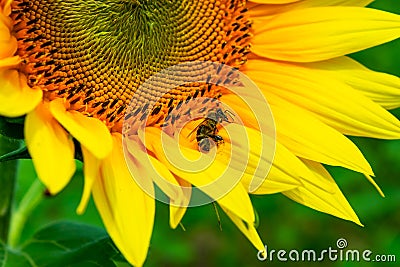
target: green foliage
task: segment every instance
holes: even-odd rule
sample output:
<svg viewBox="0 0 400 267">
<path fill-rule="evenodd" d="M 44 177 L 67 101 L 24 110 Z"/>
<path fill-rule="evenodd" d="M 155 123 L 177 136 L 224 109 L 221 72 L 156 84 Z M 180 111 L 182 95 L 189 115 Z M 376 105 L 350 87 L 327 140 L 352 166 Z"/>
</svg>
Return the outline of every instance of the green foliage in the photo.
<svg viewBox="0 0 400 267">
<path fill-rule="evenodd" d="M 16 139 L 23 139 L 24 137 L 23 122 L 24 124 L 24 117 L 13 118 L 9 118 L 1 116 L 0 117 L 0 134 L 9 138 Z"/>
<path fill-rule="evenodd" d="M 26 146 L 23 146 L 19 148 L 6 154 L 0 156 L 0 163 L 2 162 L 6 162 L 11 160 L 22 159 L 27 159 L 31 158 L 28 151 Z"/>
<path fill-rule="evenodd" d="M 117 265 L 113 261 L 124 261 L 123 257 L 115 247 L 112 241 L 103 229 L 75 222 L 59 222 L 48 226 L 40 230 L 18 250 L 13 250 L 2 244 L 0 247 L 0 266 L 10 267 L 63 266 L 96 266 L 113 267 Z"/>
<path fill-rule="evenodd" d="M 22 253 L 17 251 L 12 250 L 8 248 L 2 243 L 0 243 L 0 262 L 1 266 L 10 267 L 19 267 L 32 266 L 30 262 L 28 257 Z"/>
</svg>

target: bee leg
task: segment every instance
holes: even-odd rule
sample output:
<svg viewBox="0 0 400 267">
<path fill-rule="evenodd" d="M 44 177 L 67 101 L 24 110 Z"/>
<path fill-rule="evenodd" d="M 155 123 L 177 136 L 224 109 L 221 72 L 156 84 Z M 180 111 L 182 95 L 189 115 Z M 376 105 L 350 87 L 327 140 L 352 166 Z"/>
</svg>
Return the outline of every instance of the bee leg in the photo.
<svg viewBox="0 0 400 267">
<path fill-rule="evenodd" d="M 222 228 L 221 221 L 219 213 L 218 208 L 215 202 L 212 202 L 217 218 L 219 227 L 220 229 L 221 232 L 222 230 Z"/>
</svg>

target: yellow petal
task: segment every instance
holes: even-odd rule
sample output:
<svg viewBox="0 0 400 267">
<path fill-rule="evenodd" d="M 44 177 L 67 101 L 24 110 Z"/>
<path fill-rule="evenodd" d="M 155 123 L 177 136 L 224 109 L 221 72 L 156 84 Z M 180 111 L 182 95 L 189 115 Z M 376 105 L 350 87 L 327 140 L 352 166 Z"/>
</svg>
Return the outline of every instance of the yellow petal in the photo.
<svg viewBox="0 0 400 267">
<path fill-rule="evenodd" d="M 333 179 L 321 164 L 308 160 L 304 160 L 304 163 L 313 171 L 315 176 L 319 176 L 320 183 L 319 187 L 309 183 L 305 182 L 303 187 L 299 187 L 295 189 L 283 193 L 284 195 L 301 204 L 322 212 L 330 214 L 343 219 L 352 221 L 360 225 L 362 225 L 357 216 Z M 322 189 L 326 186 L 334 189 L 333 193 Z"/>
<path fill-rule="evenodd" d="M 354 144 L 344 136 L 312 117 L 310 114 L 288 102 L 284 102 L 284 108 L 279 106 L 271 105 L 277 120 L 278 141 L 282 142 L 298 156 L 319 162 L 336 166 L 340 166 L 363 173 L 368 180 L 372 183 L 379 193 L 383 196 L 383 192 L 370 176 L 373 172 L 368 162 Z M 291 114 L 283 115 L 288 112 Z M 300 125 L 296 125 L 299 121 Z"/>
<path fill-rule="evenodd" d="M 241 182 L 249 193 L 258 194 L 271 194 L 284 191 L 295 188 L 300 184 L 299 177 L 309 174 L 308 170 L 303 166 L 302 162 L 272 137 L 262 134 L 253 128 L 244 127 L 233 123 L 226 126 L 226 131 L 220 131 L 219 134 L 225 141 L 233 144 L 238 149 L 231 152 L 231 154 L 226 156 L 230 158 L 231 166 L 242 172 L 242 177 Z M 244 170 L 237 168 L 245 158 L 248 158 L 246 167 Z M 249 114 L 246 113 L 242 114 L 237 114 L 242 118 L 249 119 Z M 246 135 L 241 134 L 239 128 L 245 129 Z M 249 144 L 249 148 L 243 145 L 247 138 Z M 227 134 L 229 131 L 230 137 Z"/>
<path fill-rule="evenodd" d="M 235 169 L 227 167 L 227 163 L 224 156 L 219 155 L 214 159 L 210 165 L 203 169 L 199 170 L 196 165 L 191 165 L 189 161 L 197 159 L 201 156 L 201 152 L 184 147 L 180 147 L 182 154 L 189 160 L 186 166 L 177 167 L 168 160 L 163 149 L 169 149 L 169 156 L 174 159 L 182 158 L 179 150 L 173 150 L 176 146 L 176 142 L 171 136 L 165 136 L 162 145 L 155 140 L 160 140 L 160 129 L 151 127 L 146 127 L 146 147 L 156 155 L 159 161 L 166 165 L 171 172 L 192 184 L 223 206 L 230 210 L 245 221 L 250 222 L 254 222 L 254 215 L 251 203 L 247 192 L 239 181 L 243 174 Z M 209 156 L 203 155 L 206 159 Z"/>
<path fill-rule="evenodd" d="M 301 177 L 309 177 L 313 175 L 310 172 L 298 158 L 286 148 L 278 141 L 276 144 L 276 149 L 275 156 L 273 160 L 273 164 L 269 173 L 267 177 L 264 181 L 256 190 L 251 192 L 253 194 L 271 194 L 281 192 L 292 189 L 296 188 L 301 185 Z M 245 186 L 247 188 L 248 183 L 247 179 L 243 179 L 242 182 Z"/>
<path fill-rule="evenodd" d="M 316 171 L 308 166 L 308 163 L 305 159 L 306 164 L 300 160 L 284 147 L 280 144 L 278 140 L 274 162 L 270 173 L 265 181 L 265 185 L 272 177 L 279 181 L 280 178 L 283 185 L 294 186 L 286 192 L 301 192 L 307 189 L 303 188 L 311 188 L 316 191 L 329 195 L 333 194 L 337 195 L 337 186 L 333 180 L 326 180 L 325 173 L 320 171 Z M 257 194 L 272 193 L 268 191 L 268 186 L 263 185 L 253 193 Z M 329 212 L 339 216 L 335 212 L 330 210 Z M 311 205 L 308 202 L 306 205 Z M 290 178 L 285 180 L 286 177 Z M 277 177 L 273 177 L 274 174 Z"/>
<path fill-rule="evenodd" d="M 122 142 L 120 134 L 113 134 L 113 149 L 109 156 L 102 161 L 101 172 L 101 177 L 94 182 L 93 189 L 93 195 L 98 210 L 109 233 L 116 245 L 120 250 L 128 261 L 135 266 L 142 266 L 146 258 L 151 236 L 154 221 L 155 207 L 155 200 L 143 191 L 136 183 L 134 179 L 131 175 L 126 165 L 122 149 Z M 150 178 L 148 181 L 147 188 L 152 188 L 152 183 Z"/>
<path fill-rule="evenodd" d="M 186 208 L 189 204 L 191 195 L 191 185 L 185 181 L 175 178 L 171 172 L 159 161 L 151 155 L 148 155 L 139 138 L 135 137 L 126 137 L 123 141 L 124 148 L 127 150 L 124 151 L 127 164 L 131 173 L 139 184 L 143 184 L 141 179 L 150 179 L 170 198 L 170 225 L 172 228 L 176 228 L 185 213 Z"/>
<path fill-rule="evenodd" d="M 306 8 L 306 7 L 323 6 L 366 6 L 374 1 L 375 0 L 304 0 L 299 3 L 299 7 Z"/>
<path fill-rule="evenodd" d="M 305 166 L 295 155 L 304 157 L 329 164 L 343 166 L 364 173 L 373 174 L 370 166 L 356 146 L 341 134 L 318 120 L 309 113 L 297 107 L 290 103 L 280 106 L 272 105 L 271 107 L 275 118 L 278 136 L 277 139 L 275 157 L 268 178 L 263 181 L 260 187 L 255 191 L 248 191 L 254 194 L 270 194 L 284 191 L 295 188 L 301 184 L 301 177 L 313 177 Z M 238 116 L 243 119 L 244 123 L 250 127 L 254 128 L 258 128 L 258 122 L 239 97 L 231 94 L 222 96 L 221 100 L 231 108 L 238 112 Z M 255 130 L 248 129 L 247 133 L 255 147 L 261 147 L 259 137 L 259 135 L 251 132 Z M 244 175 L 241 182 L 244 184 L 245 188 L 249 188 L 250 181 L 260 179 L 256 177 L 249 177 Z M 256 160 L 249 160 L 250 163 Z M 260 164 L 265 166 L 265 162 Z"/>
<path fill-rule="evenodd" d="M 141 142 L 141 140 L 136 136 L 124 138 L 123 142 L 124 148 L 124 153 L 128 167 L 133 177 L 135 177 L 137 183 L 141 185 L 146 184 L 148 179 L 151 179 L 170 199 L 170 205 L 180 206 L 187 202 L 187 197 L 176 178 L 173 175 L 164 165 L 155 158 L 147 153 L 146 149 Z"/>
<path fill-rule="evenodd" d="M 227 149 L 221 150 L 221 156 L 224 155 L 229 162 L 231 167 L 242 173 L 242 181 L 244 180 L 248 183 L 247 192 L 254 192 L 263 182 L 268 174 L 274 157 L 276 144 L 274 133 L 269 136 L 267 132 L 265 134 L 251 128 L 245 127 L 235 123 L 231 123 L 222 130 L 220 130 L 219 135 L 230 144 L 231 150 Z"/>
<path fill-rule="evenodd" d="M 31 111 L 38 105 L 42 98 L 42 91 L 38 88 L 32 89 L 27 85 L 25 76 L 21 74 L 16 70 L 0 68 L 0 115 L 11 117 L 15 117 L 24 115 Z"/>
<path fill-rule="evenodd" d="M 221 101 L 238 114 L 241 120 L 246 127 L 249 127 L 256 130 L 260 130 L 260 125 L 258 124 L 262 123 L 262 121 L 260 122 L 256 117 L 254 113 L 255 111 L 242 99 L 236 95 L 228 92 L 224 93 L 221 98 Z M 268 126 L 273 128 L 273 125 Z"/>
<path fill-rule="evenodd" d="M 118 248 L 127 260 L 136 266 L 135 263 L 137 263 L 135 257 L 130 256 L 129 245 L 124 235 L 118 227 L 116 221 L 114 213 L 116 213 L 115 209 L 109 199 L 108 193 L 112 190 L 116 190 L 113 188 L 106 188 L 106 182 L 105 178 L 100 175 L 93 185 L 92 190 L 94 201 L 98 211 L 102 219 L 104 225 L 109 235 L 112 239 L 114 243 Z"/>
<path fill-rule="evenodd" d="M 74 145 L 71 139 L 62 127 L 49 113 L 48 108 L 45 104 L 40 104 L 37 108 L 26 116 L 25 125 L 25 138 L 27 147 L 38 175 L 41 180 L 52 194 L 56 194 L 63 189 L 70 180 L 75 171 L 74 152 Z"/>
<path fill-rule="evenodd" d="M 9 16 L 11 12 L 11 2 L 12 4 L 13 0 L 1 0 L 0 3 L 0 13 L 4 15 L 5 16 Z"/>
<path fill-rule="evenodd" d="M 192 191 L 191 184 L 186 181 L 182 179 L 177 178 L 177 181 L 179 181 L 179 184 L 183 187 L 182 189 L 184 196 L 183 201 L 181 201 L 181 206 L 171 205 L 170 203 L 170 218 L 169 223 L 170 221 L 170 227 L 174 229 L 178 226 L 186 212 L 188 206 L 189 206 L 192 193 Z"/>
<path fill-rule="evenodd" d="M 172 229 L 176 229 L 177 225 L 178 226 L 182 219 L 185 213 L 186 213 L 187 207 L 181 207 L 173 206 L 169 206 L 170 214 L 170 221 L 169 219 L 170 226 Z"/>
<path fill-rule="evenodd" d="M 299 0 L 251 0 L 249 1 L 254 3 L 269 4 L 284 4 L 296 2 L 301 1 Z"/>
<path fill-rule="evenodd" d="M 21 62 L 21 58 L 18 56 L 12 56 L 14 57 L 9 57 L 1 59 L 0 60 L 0 69 L 5 68 L 10 68 L 15 67 Z"/>
<path fill-rule="evenodd" d="M 15 53 L 17 49 L 17 41 L 15 37 L 11 35 L 12 20 L 7 16 L 1 13 L 0 14 L 0 59 L 13 56 Z"/>
<path fill-rule="evenodd" d="M 79 206 L 77 208 L 77 213 L 79 214 L 83 214 L 87 206 L 87 204 L 90 198 L 90 194 L 94 183 L 97 178 L 98 180 L 100 164 L 100 160 L 95 157 L 83 146 L 81 146 L 84 162 L 84 188 Z"/>
<path fill-rule="evenodd" d="M 282 107 L 295 105 L 309 112 L 325 123 L 345 134 L 358 136 L 362 136 L 386 139 L 396 139 L 400 137 L 400 122 L 391 114 L 380 106 L 349 86 L 330 77 L 306 68 L 289 64 L 259 60 L 249 60 L 245 73 L 258 84 L 268 100 L 271 104 Z M 262 70 L 268 69 L 267 73 Z"/>
<path fill-rule="evenodd" d="M 75 138 L 93 154 L 97 158 L 101 159 L 107 156 L 110 152 L 112 148 L 112 139 L 108 128 L 99 120 L 95 118 L 89 118 L 78 112 L 74 111 L 67 111 L 63 103 L 63 99 L 54 99 L 50 104 L 50 110 L 52 114 L 71 134 Z"/>
<path fill-rule="evenodd" d="M 358 51 L 390 41 L 400 37 L 400 16 L 382 11 L 365 8 L 353 7 L 337 7 L 321 7 L 300 9 L 294 10 L 276 15 L 266 23 L 262 21 L 260 23 L 254 22 L 253 26 L 255 35 L 252 39 L 252 52 L 258 55 L 273 59 L 297 62 L 310 62 L 328 59 L 340 56 Z"/>
<path fill-rule="evenodd" d="M 247 192 L 240 182 L 237 186 L 236 186 L 224 196 L 217 200 L 218 204 L 222 207 L 229 210 L 242 220 L 250 224 L 255 224 L 255 217 L 253 207 L 250 200 L 249 196 Z"/>
<path fill-rule="evenodd" d="M 303 110 L 292 105 L 288 106 L 278 106 L 272 105 L 271 107 L 275 116 L 278 135 L 278 140 L 283 143 L 290 150 L 296 155 L 305 158 L 318 162 L 335 166 L 341 166 L 358 172 L 365 173 L 369 175 L 373 175 L 372 169 L 367 161 L 357 147 L 347 138 L 339 132 L 323 123 Z"/>
<path fill-rule="evenodd" d="M 335 59 L 319 62 L 304 64 L 305 67 L 311 68 L 315 71 L 322 71 L 321 75 L 329 75 L 340 81 L 345 83 L 352 87 L 377 103 L 387 109 L 392 109 L 400 107 L 400 78 L 395 76 L 370 70 L 354 60 L 347 57 L 341 57 Z"/>
<path fill-rule="evenodd" d="M 256 5 L 250 6 L 249 10 L 249 14 L 252 19 L 258 20 L 266 18 L 268 16 L 270 16 L 285 12 L 296 9 L 301 9 L 313 7 L 334 6 L 366 6 L 374 0 L 302 0 L 304 1 L 299 1 L 282 5 Z"/>
<path fill-rule="evenodd" d="M 249 224 L 245 222 L 238 217 L 233 213 L 229 211 L 229 210 L 222 207 L 224 211 L 232 221 L 239 229 L 249 240 L 254 246 L 258 251 L 262 251 L 265 250 L 264 245 L 259 236 L 253 224 Z"/>
</svg>

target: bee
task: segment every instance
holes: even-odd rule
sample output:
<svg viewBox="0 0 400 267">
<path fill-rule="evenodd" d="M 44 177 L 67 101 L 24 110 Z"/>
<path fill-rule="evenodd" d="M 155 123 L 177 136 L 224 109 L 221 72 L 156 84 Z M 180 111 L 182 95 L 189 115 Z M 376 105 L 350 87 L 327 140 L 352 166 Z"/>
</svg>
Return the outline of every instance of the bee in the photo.
<svg viewBox="0 0 400 267">
<path fill-rule="evenodd" d="M 196 132 L 196 138 L 200 151 L 203 152 L 208 153 L 210 150 L 212 146 L 211 139 L 216 143 L 217 147 L 224 143 L 224 142 L 223 138 L 219 135 L 218 134 L 217 121 L 214 120 L 209 118 L 207 118 L 197 126 L 195 130 Z"/>
<path fill-rule="evenodd" d="M 218 134 L 218 130 L 219 131 L 217 127 L 219 123 L 225 122 L 231 122 L 227 116 L 229 110 L 224 111 L 220 108 L 215 111 L 210 112 L 207 117 L 188 135 L 190 135 L 196 131 L 196 139 L 200 151 L 205 153 L 209 152 L 212 146 L 211 140 L 215 142 L 218 148 L 224 143 L 224 139 Z"/>
</svg>

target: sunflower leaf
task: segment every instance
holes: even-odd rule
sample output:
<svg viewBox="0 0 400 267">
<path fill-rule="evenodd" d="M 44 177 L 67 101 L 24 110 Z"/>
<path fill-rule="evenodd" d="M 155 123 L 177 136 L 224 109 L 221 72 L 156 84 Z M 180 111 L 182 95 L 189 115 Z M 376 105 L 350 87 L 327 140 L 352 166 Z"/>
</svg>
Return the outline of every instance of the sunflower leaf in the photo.
<svg viewBox="0 0 400 267">
<path fill-rule="evenodd" d="M 24 121 L 24 117 L 13 118 L 9 118 L 1 116 L 0 117 L 0 134 L 9 138 L 14 139 L 23 139 L 24 137 L 24 129 L 23 131 L 24 126 L 23 121 Z"/>
<path fill-rule="evenodd" d="M 0 266 L 14 267 L 23 266 L 34 266 L 29 260 L 29 256 L 17 251 L 9 249 L 4 243 L 0 242 Z"/>
<path fill-rule="evenodd" d="M 31 157 L 29 154 L 29 153 L 26 146 L 22 146 L 24 147 L 21 147 L 16 150 L 10 152 L 6 154 L 0 156 L 0 162 L 4 162 L 17 159 L 30 159 Z"/>
<path fill-rule="evenodd" d="M 8 117 L 0 116 L 0 117 L 6 121 L 6 122 L 15 124 L 19 124 L 23 125 L 25 120 L 25 114 L 24 116 L 14 117 Z"/>
<path fill-rule="evenodd" d="M 99 266 L 112 267 L 116 266 L 114 261 L 125 261 L 120 253 L 116 248 L 108 235 L 103 229 L 83 224 L 72 222 L 67 222 L 63 221 L 52 224 L 38 231 L 22 248 L 21 255 L 28 255 L 32 266 Z M 0 262 L 1 260 L 1 250 L 0 252 Z"/>
</svg>

